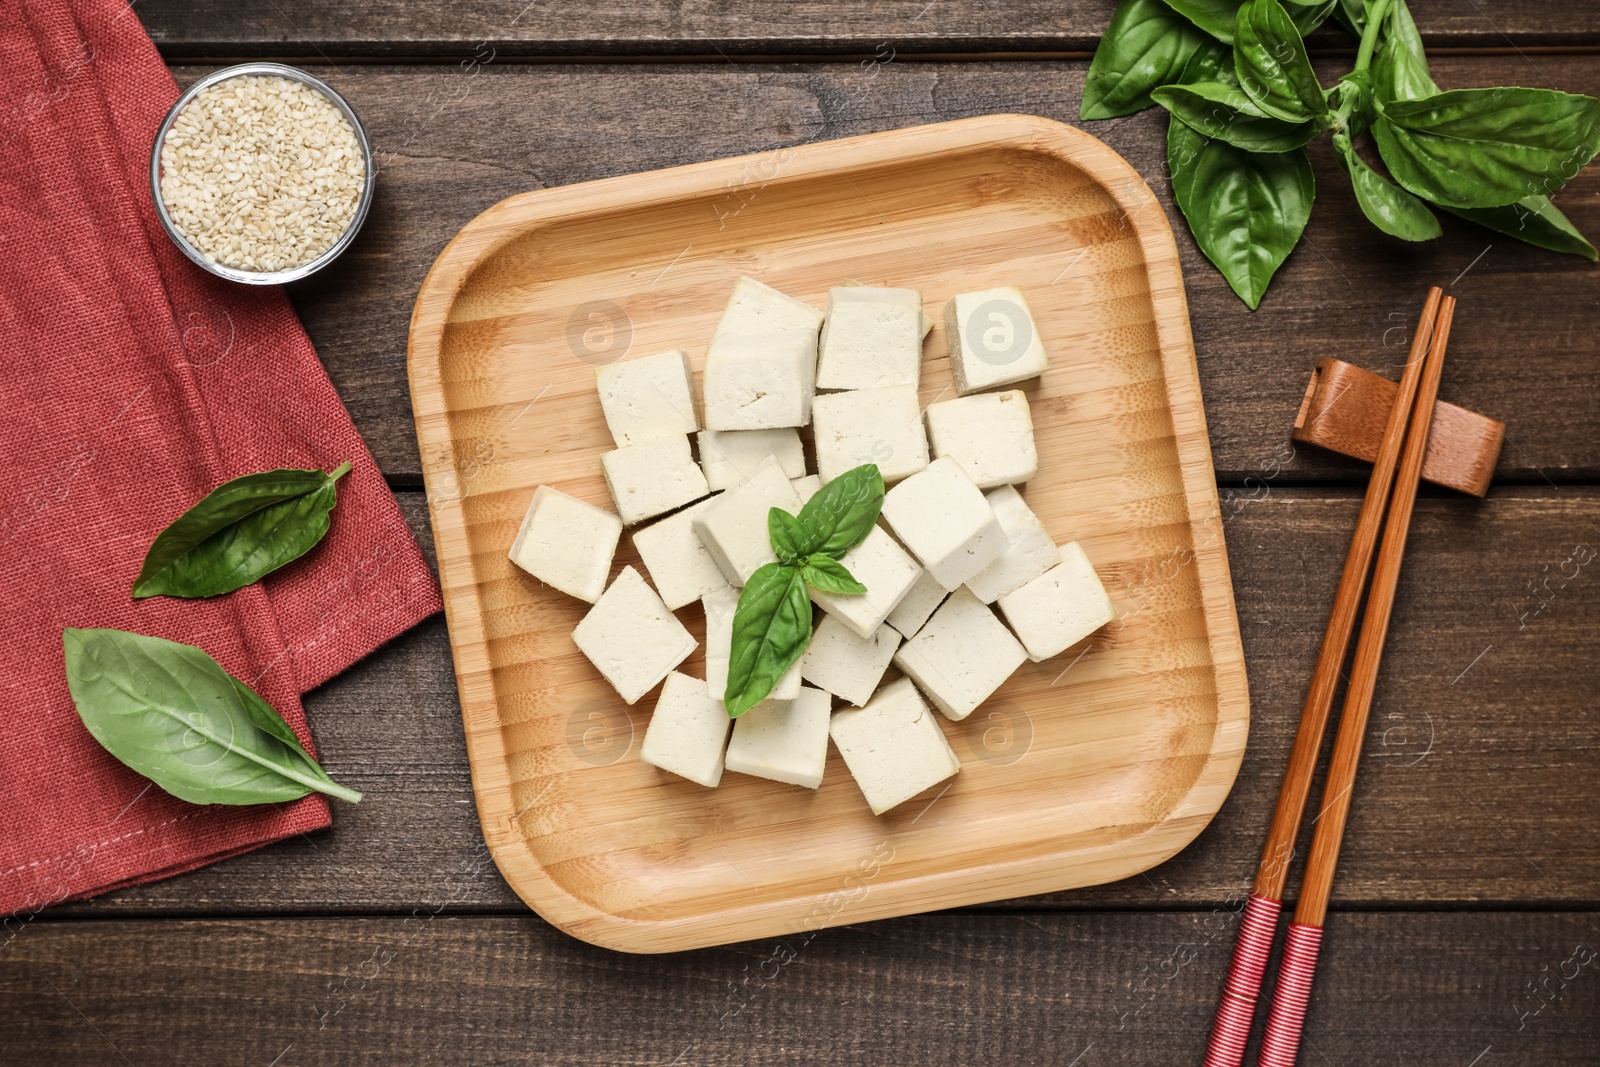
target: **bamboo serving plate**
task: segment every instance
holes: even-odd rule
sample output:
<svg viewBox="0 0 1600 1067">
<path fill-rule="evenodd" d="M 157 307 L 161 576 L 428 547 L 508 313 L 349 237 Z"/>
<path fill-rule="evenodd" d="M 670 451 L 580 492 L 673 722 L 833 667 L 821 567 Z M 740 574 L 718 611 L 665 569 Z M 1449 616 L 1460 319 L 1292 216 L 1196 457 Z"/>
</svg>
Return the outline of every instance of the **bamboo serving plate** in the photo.
<svg viewBox="0 0 1600 1067">
<path fill-rule="evenodd" d="M 1132 167 L 1097 139 L 1062 123 L 1004 114 L 914 128 L 522 194 L 488 209 L 452 239 L 425 279 L 410 323 L 409 376 L 478 810 L 488 846 L 507 882 L 540 915 L 572 935 L 609 948 L 649 953 L 814 931 L 826 926 L 1110 882 L 1159 864 L 1189 843 L 1217 812 L 1238 771 L 1249 723 L 1245 674 L 1178 258 L 1164 211 Z M 628 708 L 575 647 L 570 635 L 588 607 L 512 567 L 506 554 L 536 485 L 546 484 L 610 510 L 598 457 L 612 447 L 593 383 L 597 364 L 682 347 L 699 367 L 715 323 L 740 273 L 817 305 L 844 279 L 921 289 L 934 322 L 954 293 L 1016 283 L 1027 295 L 1052 364 L 1042 380 L 1028 384 L 1041 468 L 1024 495 L 1055 539 L 1081 541 L 1118 607 L 1119 620 L 1056 660 L 1026 665 L 964 723 L 938 720 L 963 764 L 959 775 L 880 818 L 873 816 L 835 750 L 817 792 L 729 772 L 708 790 L 637 759 L 656 692 Z M 925 343 L 922 401 L 955 396 L 939 325 Z M 612 571 L 638 561 L 625 535 Z M 704 637 L 699 609 L 678 612 L 692 633 Z M 699 675 L 699 654 L 679 669 Z"/>
</svg>

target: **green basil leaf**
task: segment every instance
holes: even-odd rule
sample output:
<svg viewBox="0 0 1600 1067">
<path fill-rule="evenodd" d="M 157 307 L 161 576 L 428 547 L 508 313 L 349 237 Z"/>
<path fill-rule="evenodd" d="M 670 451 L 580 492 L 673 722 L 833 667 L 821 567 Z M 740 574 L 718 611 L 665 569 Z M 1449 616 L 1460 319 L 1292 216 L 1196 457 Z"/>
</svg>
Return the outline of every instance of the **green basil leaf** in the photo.
<svg viewBox="0 0 1600 1067">
<path fill-rule="evenodd" d="M 1176 118 L 1169 123 L 1168 150 L 1174 199 L 1184 214 L 1201 251 L 1217 266 L 1237 294 L 1253 309 L 1257 307 L 1274 273 L 1298 242 L 1309 216 L 1315 192 L 1314 178 L 1304 149 L 1274 154 L 1249 153 L 1218 140 L 1209 140 Z"/>
<path fill-rule="evenodd" d="M 776 684 L 803 653 L 811 637 L 812 606 L 806 592 L 802 566 L 769 562 L 756 571 L 741 592 L 733 620 L 728 680 L 723 699 L 730 717 L 737 717 L 768 696 Z"/>
<path fill-rule="evenodd" d="M 780 562 L 788 564 L 797 562 L 811 550 L 807 547 L 809 539 L 806 530 L 797 517 L 778 507 L 769 508 L 768 522 L 769 541 Z"/>
<path fill-rule="evenodd" d="M 872 529 L 880 513 L 884 494 L 884 482 L 876 464 L 863 464 L 828 482 L 804 505 L 798 517 L 807 534 L 803 549 L 797 556 L 819 553 L 838 559 L 862 541 Z"/>
<path fill-rule="evenodd" d="M 1375 171 L 1360 158 L 1347 136 L 1341 135 L 1334 138 L 1336 151 L 1351 180 L 1358 202 L 1367 218 L 1383 232 L 1404 240 L 1413 241 L 1429 240 L 1441 235 L 1442 229 L 1437 219 L 1422 200 L 1403 190 Z"/>
<path fill-rule="evenodd" d="M 839 561 L 821 554 L 814 554 L 806 558 L 803 567 L 803 576 L 807 585 L 822 592 L 844 595 L 858 595 L 867 593 L 866 586 L 857 581 Z"/>
<path fill-rule="evenodd" d="M 1379 115 L 1371 128 L 1387 168 L 1401 186 L 1441 206 L 1461 208 L 1495 207 L 1555 191 L 1600 151 L 1600 99 L 1548 90 L 1509 87 L 1484 89 L 1454 90 L 1415 100 L 1379 101 Z"/>
<path fill-rule="evenodd" d="M 1110 118 L 1136 112 L 1151 105 L 1150 90 L 1158 86 L 1189 80 L 1208 64 L 1217 65 L 1227 56 L 1227 49 L 1203 33 L 1160 0 L 1122 0 L 1096 50 L 1084 88 L 1079 117 L 1086 120 Z"/>
<path fill-rule="evenodd" d="M 1243 0 L 1165 0 L 1168 6 L 1179 13 L 1196 26 L 1221 42 L 1228 44 L 1233 44 L 1236 15 Z"/>
<path fill-rule="evenodd" d="M 1311 32 L 1337 12 L 1339 0 L 1283 0 L 1283 5 L 1299 33 L 1303 36 Z"/>
<path fill-rule="evenodd" d="M 69 690 L 86 729 L 112 756 L 178 798 L 196 804 L 244 805 L 294 800 L 315 790 L 356 803 L 361 794 L 332 781 L 304 749 L 286 722 L 254 691 L 224 670 L 213 658 L 194 646 L 119 630 L 69 628 L 63 631 L 63 647 Z"/>
<path fill-rule="evenodd" d="M 1348 31 L 1357 36 L 1361 36 L 1366 24 L 1365 7 L 1364 0 L 1338 0 L 1333 15 Z"/>
<path fill-rule="evenodd" d="M 1372 69 L 1375 91 L 1384 102 L 1417 99 L 1435 95 L 1440 91 L 1431 76 L 1419 33 L 1404 0 L 1395 0 L 1390 16 L 1388 34 L 1379 50 Z"/>
<path fill-rule="evenodd" d="M 251 584 L 306 553 L 322 539 L 329 527 L 329 513 L 336 503 L 336 481 L 351 469 L 347 462 L 329 474 L 318 470 L 275 470 L 236 478 L 216 488 L 164 529 L 151 545 L 131 592 L 135 599 L 153 596 L 206 597 L 228 593 Z"/>
<path fill-rule="evenodd" d="M 1256 152 L 1283 152 L 1304 146 L 1319 132 L 1319 124 L 1312 122 L 1290 124 L 1264 115 L 1240 89 L 1218 82 L 1203 82 L 1187 85 L 1164 86 L 1154 91 L 1153 98 L 1177 117 L 1207 137 L 1221 139 L 1237 147 Z"/>
<path fill-rule="evenodd" d="M 1465 219 L 1545 249 L 1582 256 L 1592 261 L 1600 257 L 1595 248 L 1555 206 L 1547 196 L 1526 197 L 1516 203 L 1500 207 L 1471 209 L 1449 208 L 1445 209 Z"/>
<path fill-rule="evenodd" d="M 1248 0 L 1238 11 L 1235 33 L 1235 66 L 1241 87 L 1263 112 L 1281 120 L 1295 123 L 1327 119 L 1329 113 L 1322 89 L 1308 59 L 1300 33 L 1278 0 Z"/>
</svg>

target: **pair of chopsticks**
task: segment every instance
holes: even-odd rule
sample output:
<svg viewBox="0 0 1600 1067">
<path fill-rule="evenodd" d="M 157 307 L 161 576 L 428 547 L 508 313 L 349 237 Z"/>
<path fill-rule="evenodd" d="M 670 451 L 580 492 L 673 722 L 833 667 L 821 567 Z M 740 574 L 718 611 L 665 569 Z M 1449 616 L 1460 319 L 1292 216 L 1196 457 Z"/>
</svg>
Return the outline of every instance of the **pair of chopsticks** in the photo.
<svg viewBox="0 0 1600 1067">
<path fill-rule="evenodd" d="M 1211 1038 L 1205 1067 L 1241 1067 L 1283 900 L 1289 868 L 1332 704 L 1375 551 L 1377 559 L 1299 900 L 1280 963 L 1279 978 L 1259 1058 L 1260 1067 L 1294 1067 L 1314 976 L 1328 903 L 1425 455 L 1455 303 L 1434 286 L 1429 292 L 1356 525 L 1253 888 L 1244 908 L 1238 939 Z"/>
</svg>

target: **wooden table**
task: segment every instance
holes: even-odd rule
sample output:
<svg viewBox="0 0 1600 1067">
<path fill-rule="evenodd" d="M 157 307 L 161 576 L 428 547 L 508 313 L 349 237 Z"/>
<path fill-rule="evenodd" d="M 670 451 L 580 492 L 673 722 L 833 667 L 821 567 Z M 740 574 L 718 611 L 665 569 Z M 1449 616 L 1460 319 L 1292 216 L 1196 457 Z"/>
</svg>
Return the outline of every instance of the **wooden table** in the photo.
<svg viewBox="0 0 1600 1067">
<path fill-rule="evenodd" d="M 1443 396 L 1507 420 L 1510 437 L 1487 501 L 1428 491 L 1418 510 L 1301 1063 L 1592 1064 L 1600 1061 L 1600 718 L 1595 715 L 1600 569 L 1591 564 L 1600 543 L 1600 269 L 1445 218 L 1442 241 L 1404 246 L 1365 224 L 1324 142 L 1314 152 L 1321 197 L 1307 235 L 1257 314 L 1248 313 L 1179 228 L 1254 705 L 1250 747 L 1233 794 L 1209 830 L 1171 862 L 1117 885 L 894 921 L 838 925 L 817 935 L 656 958 L 619 955 L 577 942 L 530 915 L 499 879 L 476 826 L 444 623 L 436 617 L 307 698 L 325 765 L 368 799 L 336 810 L 336 827 L 177 878 L 43 913 L 16 934 L 0 958 L 0 1060 L 8 1064 L 462 1064 L 1031 1063 L 1065 1065 L 1197 1063 L 1359 499 L 1363 468 L 1288 443 L 1288 429 L 1313 362 L 1333 354 L 1393 376 L 1428 282 L 1461 299 Z M 140 0 L 136 9 L 182 82 L 239 57 L 275 57 L 317 67 L 363 114 L 384 164 L 376 208 L 353 252 L 292 296 L 334 380 L 426 547 L 431 547 L 404 374 L 405 326 L 422 275 L 451 233 L 488 205 L 521 190 L 982 113 L 1019 110 L 1075 122 L 1088 56 L 1113 2 L 966 4 L 921 0 L 709 0 L 691 5 L 553 4 L 533 0 L 325 5 L 309 0 Z M 1600 94 L 1600 8 L 1593 4 L 1420 0 L 1415 6 L 1443 85 L 1525 84 Z M 1163 160 L 1164 118 L 1155 112 L 1089 126 L 1148 176 L 1172 215 Z M 1580 227 L 1600 239 L 1600 167 L 1590 167 L 1559 200 Z M 1352 41 L 1329 30 L 1312 40 L 1327 82 L 1347 63 Z"/>
</svg>

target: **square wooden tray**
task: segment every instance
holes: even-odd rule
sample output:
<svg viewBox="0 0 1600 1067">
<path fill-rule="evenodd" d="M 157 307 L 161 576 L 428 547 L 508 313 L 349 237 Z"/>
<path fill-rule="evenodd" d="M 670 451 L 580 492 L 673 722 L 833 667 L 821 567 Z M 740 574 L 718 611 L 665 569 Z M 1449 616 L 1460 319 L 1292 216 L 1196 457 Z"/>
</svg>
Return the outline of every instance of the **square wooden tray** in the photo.
<svg viewBox="0 0 1600 1067">
<path fill-rule="evenodd" d="M 1165 213 L 1132 167 L 1083 131 L 1040 118 L 1000 114 L 521 194 L 486 210 L 455 237 L 431 269 L 413 310 L 409 354 L 410 381 L 478 809 L 487 842 L 509 885 L 544 918 L 579 938 L 629 952 L 677 950 L 1113 881 L 1152 867 L 1186 846 L 1219 809 L 1239 767 L 1249 722 L 1246 682 L 1179 264 Z M 954 780 L 876 819 L 834 751 L 818 792 L 730 773 L 711 791 L 645 765 L 636 757 L 656 693 L 627 708 L 575 647 L 569 635 L 588 607 L 516 570 L 505 556 L 535 486 L 546 484 L 610 509 L 598 457 L 612 446 L 593 385 L 597 364 L 681 346 L 699 362 L 736 276 L 747 274 L 818 306 L 843 279 L 921 289 L 935 322 L 952 293 L 1014 283 L 1026 292 L 1053 363 L 1029 389 L 1041 464 L 1025 495 L 1057 541 L 1081 540 L 1118 606 L 1120 620 L 1057 660 L 1027 665 L 964 723 L 940 722 L 964 766 Z M 922 401 L 953 396 L 940 326 L 926 341 Z M 614 567 L 638 562 L 626 535 Z M 704 622 L 692 607 L 678 614 L 701 637 Z"/>
</svg>

